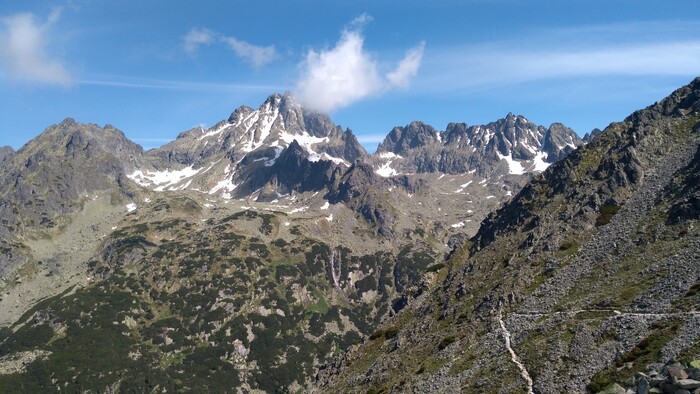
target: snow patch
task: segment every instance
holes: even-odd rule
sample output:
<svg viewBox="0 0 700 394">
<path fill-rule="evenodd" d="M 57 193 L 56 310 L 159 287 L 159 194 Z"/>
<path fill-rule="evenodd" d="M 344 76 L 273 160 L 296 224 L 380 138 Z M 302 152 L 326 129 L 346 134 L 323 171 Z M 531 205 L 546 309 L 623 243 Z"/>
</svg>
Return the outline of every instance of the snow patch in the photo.
<svg viewBox="0 0 700 394">
<path fill-rule="evenodd" d="M 214 128 L 210 129 L 210 130 L 199 137 L 198 140 L 200 140 L 221 134 L 224 130 L 230 126 L 231 126 L 231 124 L 226 122 L 219 127 L 214 129 Z M 204 131 L 204 129 L 201 130 Z"/>
<path fill-rule="evenodd" d="M 525 173 L 524 169 L 522 165 L 519 161 L 514 160 L 512 156 L 512 153 L 507 156 L 504 156 L 499 153 L 501 152 L 496 152 L 498 157 L 499 157 L 499 160 L 506 160 L 508 164 L 509 168 L 509 173 L 512 174 L 521 175 Z"/>
<path fill-rule="evenodd" d="M 471 180 L 466 183 L 459 186 L 461 187 L 453 193 L 460 193 L 474 181 L 471 181 Z"/>
<path fill-rule="evenodd" d="M 132 212 L 132 211 L 136 210 L 137 207 L 135 203 L 130 203 L 126 205 L 128 212 Z"/>
<path fill-rule="evenodd" d="M 391 161 L 388 161 L 375 171 L 375 173 L 383 177 L 389 177 L 398 175 L 398 173 L 395 169 L 391 167 Z"/>
<path fill-rule="evenodd" d="M 324 152 L 324 153 L 319 154 L 315 153 L 310 153 L 309 157 L 307 159 L 312 162 L 316 162 L 320 160 L 328 161 L 332 161 L 337 164 L 343 164 L 349 167 L 349 163 L 346 160 L 332 156 L 331 156 Z"/>
<path fill-rule="evenodd" d="M 548 163 L 545 161 L 548 155 L 544 152 L 539 152 L 535 157 L 533 160 L 534 165 L 532 169 L 533 172 L 542 172 L 546 170 L 550 165 L 552 163 Z"/>
<path fill-rule="evenodd" d="M 306 150 L 311 154 L 317 154 L 311 147 L 313 145 L 329 141 L 328 137 L 315 137 L 310 135 L 305 131 L 301 134 L 292 134 L 288 132 L 284 131 L 279 134 L 279 139 L 283 141 L 288 145 L 292 143 L 292 141 L 296 140 L 298 144 Z"/>
<path fill-rule="evenodd" d="M 292 210 L 287 214 L 292 214 L 300 212 L 304 212 L 304 211 L 308 210 L 308 207 L 299 207 L 301 208 L 297 208 Z"/>
<path fill-rule="evenodd" d="M 153 171 L 145 171 L 137 170 L 133 173 L 126 176 L 141 186 L 158 186 L 153 190 L 158 191 L 164 191 L 167 187 L 172 186 L 182 181 L 195 175 L 200 172 L 202 168 L 194 170 L 192 165 L 183 169 L 179 170 Z"/>
<path fill-rule="evenodd" d="M 379 157 L 383 159 L 401 158 L 403 157 L 392 152 L 383 152 L 379 154 Z"/>
<path fill-rule="evenodd" d="M 325 210 L 329 208 L 330 204 L 327 200 L 324 205 L 319 209 L 324 210 Z"/>
</svg>

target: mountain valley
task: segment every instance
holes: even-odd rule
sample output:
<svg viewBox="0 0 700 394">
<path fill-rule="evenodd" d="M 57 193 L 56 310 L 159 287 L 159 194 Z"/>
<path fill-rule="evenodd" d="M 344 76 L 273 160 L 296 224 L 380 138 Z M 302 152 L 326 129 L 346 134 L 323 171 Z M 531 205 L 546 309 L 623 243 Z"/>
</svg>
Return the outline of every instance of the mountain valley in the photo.
<svg viewBox="0 0 700 394">
<path fill-rule="evenodd" d="M 696 79 L 664 100 L 583 138 L 559 122 L 545 128 L 513 113 L 485 125 L 448 124 L 443 132 L 419 121 L 392 129 L 374 154 L 368 154 L 350 129 L 342 129 L 326 115 L 306 110 L 289 94 L 272 94 L 257 110 L 243 105 L 211 128 L 193 128 L 160 148 L 145 151 L 116 128 L 66 120 L 50 128 L 18 150 L 0 149 L 0 392 L 561 392 L 599 391 L 671 358 L 686 362 L 699 358 L 700 213 L 700 79 Z"/>
</svg>

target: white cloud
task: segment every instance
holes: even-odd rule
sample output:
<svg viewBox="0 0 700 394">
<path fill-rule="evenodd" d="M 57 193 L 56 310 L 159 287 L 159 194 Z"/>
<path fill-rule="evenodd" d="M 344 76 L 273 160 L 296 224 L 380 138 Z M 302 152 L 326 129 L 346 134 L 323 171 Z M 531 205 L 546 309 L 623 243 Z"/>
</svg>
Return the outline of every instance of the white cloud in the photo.
<svg viewBox="0 0 700 394">
<path fill-rule="evenodd" d="M 202 45 L 207 45 L 212 43 L 214 39 L 215 34 L 211 31 L 205 28 L 192 28 L 184 38 L 184 42 L 183 45 L 186 52 L 192 53 L 196 52 L 198 48 Z"/>
<path fill-rule="evenodd" d="M 307 108 L 322 112 L 329 112 L 349 105 L 362 99 L 382 93 L 395 86 L 407 87 L 411 79 L 416 73 L 421 62 L 424 43 L 410 50 L 394 71 L 390 73 L 384 78 L 380 76 L 378 63 L 373 56 L 364 49 L 364 38 L 359 29 L 372 19 L 364 14 L 349 23 L 350 28 L 345 29 L 335 47 L 320 51 L 310 50 L 301 64 L 302 73 L 296 85 L 296 95 Z"/>
<path fill-rule="evenodd" d="M 353 19 L 346 27 L 345 30 L 350 31 L 360 31 L 368 24 L 373 21 L 372 17 L 366 13 L 364 13 Z"/>
<path fill-rule="evenodd" d="M 254 67 L 258 68 L 274 60 L 278 56 L 274 46 L 257 46 L 241 40 L 239 40 L 233 37 L 222 37 L 222 41 L 231 47 L 236 54 L 238 56 L 250 62 Z"/>
<path fill-rule="evenodd" d="M 416 76 L 421 63 L 425 46 L 425 42 L 421 42 L 419 45 L 409 50 L 403 60 L 398 65 L 394 71 L 390 72 L 387 76 L 387 78 L 392 85 L 404 88 L 408 88 L 410 84 L 411 79 Z"/>
<path fill-rule="evenodd" d="M 10 77 L 14 79 L 63 85 L 65 86 L 71 84 L 71 77 L 69 73 L 61 62 L 51 58 L 46 49 L 49 32 L 52 25 L 60 18 L 61 8 L 55 8 L 44 23 L 39 22 L 32 13 L 22 13 L 0 18 L 0 23 L 2 27 L 0 31 L 0 62 Z"/>
<path fill-rule="evenodd" d="M 305 71 L 297 85 L 298 97 L 304 104 L 312 109 L 323 112 L 328 112 L 347 105 L 378 92 L 382 86 L 382 81 L 377 71 L 377 65 L 373 58 L 363 50 L 363 37 L 356 31 L 345 31 L 336 46 L 330 50 L 317 52 L 310 49 L 303 64 Z"/>
</svg>

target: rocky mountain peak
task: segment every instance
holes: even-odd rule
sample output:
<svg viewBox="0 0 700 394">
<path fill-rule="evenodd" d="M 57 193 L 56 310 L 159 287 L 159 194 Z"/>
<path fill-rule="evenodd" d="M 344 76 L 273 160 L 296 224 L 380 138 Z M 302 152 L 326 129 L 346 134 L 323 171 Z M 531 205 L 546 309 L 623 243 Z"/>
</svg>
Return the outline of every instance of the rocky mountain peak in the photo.
<svg viewBox="0 0 700 394">
<path fill-rule="evenodd" d="M 404 127 L 395 127 L 387 136 L 377 149 L 377 153 L 386 152 L 391 152 L 400 155 L 406 155 L 410 150 L 426 146 L 433 143 L 440 142 L 441 138 L 440 133 L 431 126 L 419 121 L 414 121 Z"/>
<path fill-rule="evenodd" d="M 602 132 L 600 129 L 596 128 L 595 128 L 590 132 L 585 134 L 583 138 L 582 139 L 585 144 L 587 144 L 591 142 L 591 140 L 601 134 Z"/>
<path fill-rule="evenodd" d="M 547 130 L 542 141 L 542 151 L 547 154 L 547 159 L 551 162 L 555 162 L 561 160 L 573 151 L 584 144 L 584 141 L 571 129 L 560 123 L 553 123 Z"/>
</svg>

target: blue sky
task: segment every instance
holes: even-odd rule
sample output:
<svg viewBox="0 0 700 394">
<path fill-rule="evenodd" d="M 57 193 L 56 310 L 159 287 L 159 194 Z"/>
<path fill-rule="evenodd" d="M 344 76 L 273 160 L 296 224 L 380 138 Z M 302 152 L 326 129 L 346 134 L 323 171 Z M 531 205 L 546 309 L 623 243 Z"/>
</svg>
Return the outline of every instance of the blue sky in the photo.
<svg viewBox="0 0 700 394">
<path fill-rule="evenodd" d="M 50 125 L 70 116 L 83 123 L 112 124 L 147 149 L 174 139 L 179 132 L 199 125 L 212 126 L 242 104 L 257 108 L 271 93 L 291 91 L 309 107 L 328 112 L 336 123 L 351 128 L 370 151 L 395 126 L 419 119 L 443 130 L 448 122 L 487 123 L 513 112 L 545 126 L 558 120 L 582 134 L 596 127 L 601 128 L 657 101 L 700 74 L 700 2 L 694 0 L 656 1 L 541 1 L 475 0 L 430 2 L 413 0 L 357 1 L 316 0 L 251 2 L 233 1 L 129 1 L 72 0 L 60 2 L 0 0 L 0 144 L 18 148 Z"/>
</svg>

